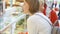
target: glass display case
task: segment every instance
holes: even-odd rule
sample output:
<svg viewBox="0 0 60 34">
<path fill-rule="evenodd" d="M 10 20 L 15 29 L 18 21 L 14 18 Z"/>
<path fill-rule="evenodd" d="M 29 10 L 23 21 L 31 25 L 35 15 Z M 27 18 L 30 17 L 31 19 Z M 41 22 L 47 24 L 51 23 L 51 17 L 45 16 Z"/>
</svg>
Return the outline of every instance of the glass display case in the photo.
<svg viewBox="0 0 60 34">
<path fill-rule="evenodd" d="M 6 8 L 5 8 L 5 11 L 3 16 L 3 20 L 2 23 L 3 23 L 3 26 L 2 26 L 3 28 L 0 30 L 4 32 L 2 34 L 20 34 L 20 33 L 26 33 L 27 32 L 27 24 L 26 21 L 28 17 L 28 15 L 25 14 L 23 14 L 22 4 L 23 4 L 23 1 L 20 2 L 20 1 L 17 0 L 7 0 L 5 2 L 6 3 Z M 22 3 L 21 3 L 22 2 Z M 3 27 L 4 26 L 4 27 Z"/>
<path fill-rule="evenodd" d="M 9 31 L 10 29 L 12 34 L 15 33 L 16 34 L 20 32 L 24 32 L 27 31 L 26 28 L 26 16 L 27 15 L 23 14 L 22 10 L 23 9 L 19 8 L 15 10 L 14 6 L 13 8 L 9 8 L 9 10 L 8 9 L 5 11 L 9 11 L 7 12 L 5 13 L 3 19 L 4 17 L 4 23 L 5 27 L 8 27 L 8 30 L 4 30 L 6 31 L 3 33 L 11 32 Z M 9 27 L 7 26 L 12 25 Z M 22 9 L 20 10 L 18 9 Z"/>
<path fill-rule="evenodd" d="M 0 0 L 0 31 L 3 27 L 3 24 L 2 26 L 3 23 L 2 24 L 3 19 L 3 4 L 2 0 Z"/>
</svg>

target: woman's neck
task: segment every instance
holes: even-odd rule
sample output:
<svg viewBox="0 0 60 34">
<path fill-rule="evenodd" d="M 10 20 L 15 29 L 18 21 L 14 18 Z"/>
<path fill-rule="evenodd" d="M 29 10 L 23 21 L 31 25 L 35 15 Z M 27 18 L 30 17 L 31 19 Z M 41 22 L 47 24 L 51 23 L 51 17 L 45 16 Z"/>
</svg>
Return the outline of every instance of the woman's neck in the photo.
<svg viewBox="0 0 60 34">
<path fill-rule="evenodd" d="M 28 15 L 32 16 L 34 14 L 28 13 Z"/>
</svg>

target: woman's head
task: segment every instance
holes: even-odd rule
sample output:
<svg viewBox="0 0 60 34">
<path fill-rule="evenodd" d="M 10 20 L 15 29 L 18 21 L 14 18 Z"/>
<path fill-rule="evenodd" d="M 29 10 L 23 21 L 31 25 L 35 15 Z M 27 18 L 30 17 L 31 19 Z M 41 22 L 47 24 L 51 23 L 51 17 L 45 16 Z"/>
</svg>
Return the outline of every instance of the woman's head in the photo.
<svg viewBox="0 0 60 34">
<path fill-rule="evenodd" d="M 24 8 L 24 12 L 29 13 L 30 12 L 32 14 L 36 13 L 39 9 L 39 1 L 37 0 L 25 0 L 24 3 L 25 3 L 23 7 Z"/>
</svg>

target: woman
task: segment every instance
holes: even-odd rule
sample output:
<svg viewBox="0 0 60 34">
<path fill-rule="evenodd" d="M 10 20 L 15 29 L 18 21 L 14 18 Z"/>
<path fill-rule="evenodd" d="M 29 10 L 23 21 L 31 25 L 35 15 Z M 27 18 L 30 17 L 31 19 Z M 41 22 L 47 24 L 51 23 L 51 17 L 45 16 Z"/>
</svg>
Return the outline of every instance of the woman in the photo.
<svg viewBox="0 0 60 34">
<path fill-rule="evenodd" d="M 24 13 L 29 14 L 31 16 L 28 18 L 28 20 L 27 20 L 27 29 L 28 29 L 28 32 L 29 34 L 51 34 L 51 25 L 49 24 L 50 22 L 50 20 L 46 16 L 45 17 L 42 11 L 45 9 L 43 8 L 44 7 L 43 1 L 42 0 L 26 0 L 24 1 L 25 4 L 24 4 L 23 9 L 24 9 Z M 43 16 L 43 18 L 41 16 Z M 44 18 L 46 18 L 44 19 Z M 46 19 L 46 20 L 45 20 Z M 47 21 L 48 20 L 48 21 Z"/>
</svg>

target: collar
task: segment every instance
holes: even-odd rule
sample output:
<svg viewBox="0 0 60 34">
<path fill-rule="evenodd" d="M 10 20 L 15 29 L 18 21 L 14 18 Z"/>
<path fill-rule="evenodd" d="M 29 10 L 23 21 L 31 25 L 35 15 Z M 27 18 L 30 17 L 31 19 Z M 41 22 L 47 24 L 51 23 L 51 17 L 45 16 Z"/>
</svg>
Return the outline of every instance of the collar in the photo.
<svg viewBox="0 0 60 34">
<path fill-rule="evenodd" d="M 41 15 L 45 15 L 43 13 L 39 11 L 40 12 L 36 12 L 35 15 L 37 14 Z"/>
</svg>

